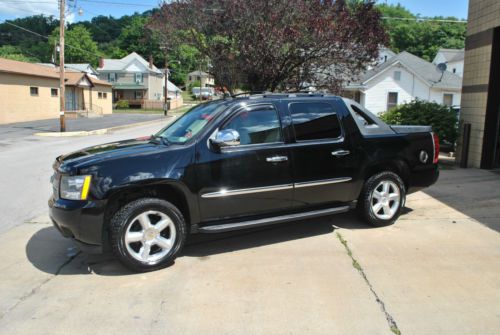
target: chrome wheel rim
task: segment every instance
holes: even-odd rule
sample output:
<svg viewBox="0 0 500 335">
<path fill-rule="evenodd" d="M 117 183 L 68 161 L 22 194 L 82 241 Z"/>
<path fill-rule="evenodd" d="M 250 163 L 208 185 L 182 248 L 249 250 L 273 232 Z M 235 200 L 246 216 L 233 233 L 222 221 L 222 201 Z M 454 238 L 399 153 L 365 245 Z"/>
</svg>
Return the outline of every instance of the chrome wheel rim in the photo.
<svg viewBox="0 0 500 335">
<path fill-rule="evenodd" d="M 377 185 L 372 192 L 371 199 L 370 198 L 371 209 L 373 213 L 378 219 L 387 220 L 393 218 L 397 211 L 399 207 L 401 200 L 401 195 L 400 190 L 396 183 L 388 180 L 384 180 Z"/>
<path fill-rule="evenodd" d="M 124 236 L 124 241 L 128 252 L 134 259 L 143 263 L 156 263 L 167 255 L 174 246 L 176 235 L 176 229 L 174 224 L 168 215 L 159 211 L 149 210 L 138 215 L 132 220 L 128 226 Z"/>
</svg>

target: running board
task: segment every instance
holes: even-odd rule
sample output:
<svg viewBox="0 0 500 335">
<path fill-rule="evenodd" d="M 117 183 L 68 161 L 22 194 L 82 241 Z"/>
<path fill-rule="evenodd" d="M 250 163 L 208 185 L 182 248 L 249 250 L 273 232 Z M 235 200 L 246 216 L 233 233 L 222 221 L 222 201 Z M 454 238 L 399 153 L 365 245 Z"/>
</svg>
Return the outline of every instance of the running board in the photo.
<svg viewBox="0 0 500 335">
<path fill-rule="evenodd" d="M 332 208 L 312 211 L 300 213 L 277 216 L 268 218 L 245 221 L 223 224 L 198 227 L 197 232 L 202 233 L 218 233 L 242 229 L 262 226 L 280 223 L 300 219 L 305 219 L 334 214 L 343 213 L 349 211 L 350 207 L 349 205 Z"/>
</svg>

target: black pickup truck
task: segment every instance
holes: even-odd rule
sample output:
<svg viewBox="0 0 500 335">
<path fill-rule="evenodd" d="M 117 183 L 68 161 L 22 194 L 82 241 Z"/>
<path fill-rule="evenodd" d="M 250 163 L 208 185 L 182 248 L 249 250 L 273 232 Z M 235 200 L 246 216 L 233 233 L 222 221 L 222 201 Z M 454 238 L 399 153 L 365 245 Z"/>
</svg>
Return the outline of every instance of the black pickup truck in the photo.
<svg viewBox="0 0 500 335">
<path fill-rule="evenodd" d="M 362 218 L 372 225 L 381 226 L 393 223 L 399 216 L 407 194 L 435 183 L 438 177 L 439 140 L 428 126 L 389 126 L 355 102 L 341 97 L 316 94 L 259 94 L 210 102 L 195 107 L 156 134 L 148 137 L 100 145 L 58 157 L 54 163 L 53 194 L 49 200 L 50 216 L 56 228 L 66 237 L 73 238 L 84 252 L 102 252 L 110 249 L 126 266 L 137 271 L 149 271 L 170 265 L 183 247 L 189 233 L 216 233 L 344 212 L 356 208 Z"/>
</svg>

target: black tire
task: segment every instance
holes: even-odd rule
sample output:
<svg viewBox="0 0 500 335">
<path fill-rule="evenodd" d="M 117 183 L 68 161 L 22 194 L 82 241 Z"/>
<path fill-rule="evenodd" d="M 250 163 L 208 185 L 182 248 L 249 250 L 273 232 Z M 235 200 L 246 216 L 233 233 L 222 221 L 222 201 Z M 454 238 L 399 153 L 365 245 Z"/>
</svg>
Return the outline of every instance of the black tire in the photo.
<svg viewBox="0 0 500 335">
<path fill-rule="evenodd" d="M 171 265 L 184 246 L 187 234 L 187 226 L 182 214 L 174 205 L 167 201 L 156 198 L 142 198 L 130 202 L 117 211 L 111 220 L 110 227 L 110 241 L 113 252 L 116 256 L 125 266 L 134 271 L 141 272 L 145 272 L 157 270 Z M 139 246 L 129 243 L 128 246 L 125 242 L 125 236 L 128 230 L 135 228 L 130 226 L 140 224 L 139 220 L 135 220 L 139 214 L 151 211 L 164 215 L 170 219 L 173 225 L 165 229 L 173 240 L 171 248 L 165 248 L 166 254 L 160 258 L 153 261 L 142 261 L 135 258 L 129 250 L 133 248 L 145 247 L 146 242 L 142 241 L 136 242 Z M 157 246 L 152 242 L 151 251 L 147 253 L 153 255 L 162 248 Z M 155 219 L 155 214 L 147 214 L 148 218 Z M 146 229 L 137 232 L 145 236 Z M 160 253 L 155 255 L 161 255 Z"/>
<path fill-rule="evenodd" d="M 405 203 L 406 197 L 406 193 L 404 184 L 401 178 L 395 173 L 388 171 L 384 171 L 371 176 L 365 183 L 358 200 L 357 210 L 360 217 L 365 221 L 373 226 L 380 227 L 389 225 L 395 222 L 398 218 Z M 385 209 L 381 209 L 377 215 L 372 207 L 372 202 L 376 203 L 378 200 L 372 198 L 376 188 L 380 188 L 381 183 L 388 181 L 392 190 L 394 184 L 398 189 L 400 196 L 398 205 L 396 207 L 396 202 L 388 203 L 394 205 L 395 212 L 391 217 L 381 218 L 385 212 Z"/>
</svg>

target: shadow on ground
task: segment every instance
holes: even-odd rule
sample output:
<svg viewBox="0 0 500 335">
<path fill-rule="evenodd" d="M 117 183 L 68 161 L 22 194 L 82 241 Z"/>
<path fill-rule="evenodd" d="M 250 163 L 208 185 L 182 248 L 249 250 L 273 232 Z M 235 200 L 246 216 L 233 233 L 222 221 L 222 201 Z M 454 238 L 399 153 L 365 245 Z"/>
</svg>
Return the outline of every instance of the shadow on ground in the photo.
<svg viewBox="0 0 500 335">
<path fill-rule="evenodd" d="M 326 234 L 332 234 L 337 227 L 349 229 L 363 229 L 372 228 L 357 219 L 353 212 L 339 215 L 280 224 L 265 227 L 218 234 L 198 234 L 190 236 L 180 257 L 206 257 L 218 254 L 253 248 Z M 26 246 L 26 254 L 29 261 L 39 270 L 48 273 L 60 275 L 70 275 L 95 274 L 107 276 L 119 276 L 134 274 L 124 267 L 109 253 L 101 255 L 93 255 L 80 252 L 66 239 L 61 236 L 54 227 L 47 227 L 40 230 L 30 238 Z"/>
<path fill-rule="evenodd" d="M 440 176 L 436 184 L 427 189 L 423 190 L 426 194 L 451 207 L 467 216 L 472 218 L 495 231 L 500 232 L 500 171 L 493 171 L 474 169 L 452 168 L 440 171 Z"/>
</svg>

